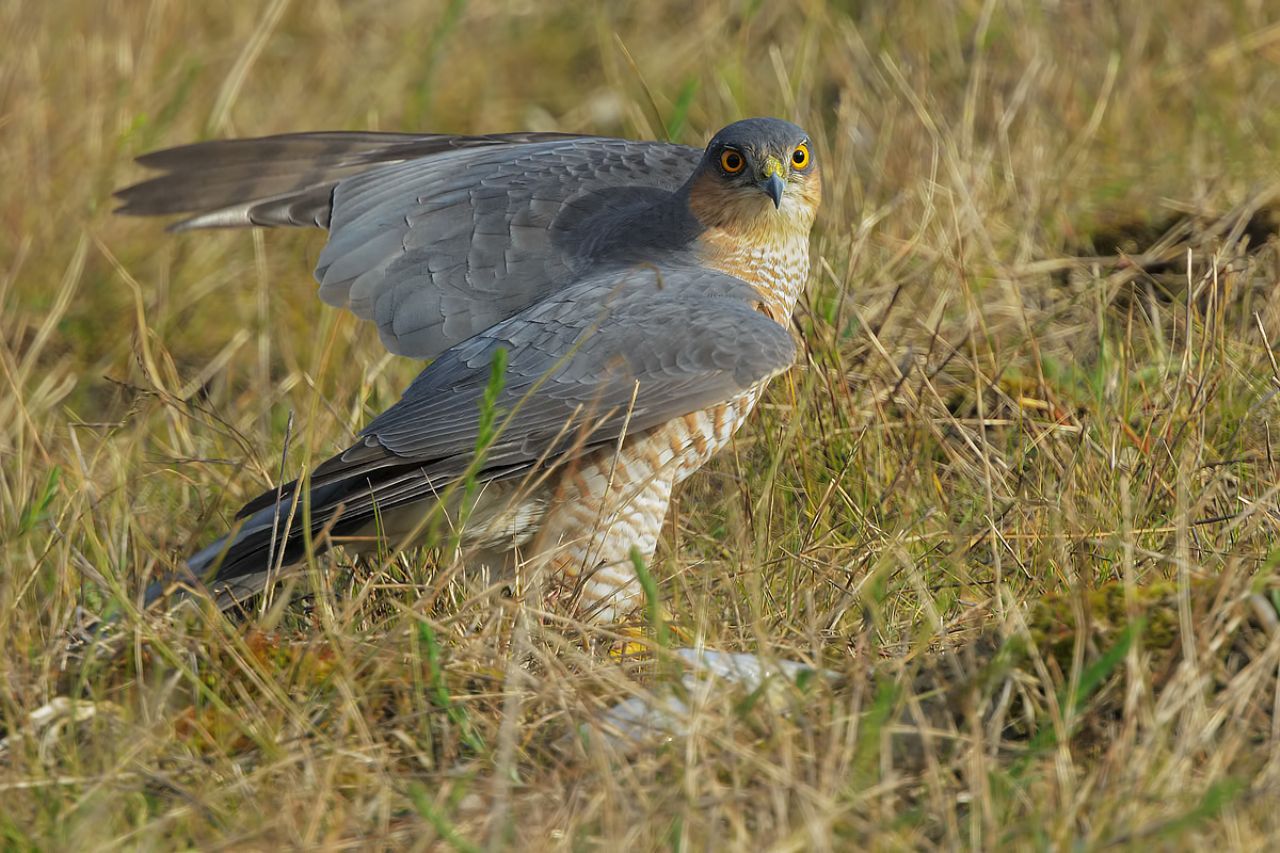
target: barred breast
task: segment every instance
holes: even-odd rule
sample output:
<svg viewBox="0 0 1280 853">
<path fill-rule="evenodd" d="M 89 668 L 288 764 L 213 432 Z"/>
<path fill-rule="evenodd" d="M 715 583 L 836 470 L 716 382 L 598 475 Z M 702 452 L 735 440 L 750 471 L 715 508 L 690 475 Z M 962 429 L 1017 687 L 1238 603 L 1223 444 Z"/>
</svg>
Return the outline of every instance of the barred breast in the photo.
<svg viewBox="0 0 1280 853">
<path fill-rule="evenodd" d="M 618 452 L 599 452 L 562 475 L 559 492 L 534 549 L 551 553 L 553 574 L 580 598 L 580 608 L 596 618 L 611 618 L 615 613 L 633 610 L 642 594 L 636 582 L 631 556 L 633 547 L 647 562 L 654 552 L 674 486 L 702 467 L 713 455 L 729 443 L 758 400 L 762 386 L 758 386 L 732 400 L 674 420 L 626 440 Z"/>
</svg>

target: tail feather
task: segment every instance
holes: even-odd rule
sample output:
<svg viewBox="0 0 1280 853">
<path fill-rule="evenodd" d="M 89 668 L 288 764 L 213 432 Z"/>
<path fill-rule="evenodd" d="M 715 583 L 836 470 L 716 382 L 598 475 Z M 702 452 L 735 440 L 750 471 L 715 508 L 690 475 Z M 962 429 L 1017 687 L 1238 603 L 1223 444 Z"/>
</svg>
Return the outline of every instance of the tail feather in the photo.
<svg viewBox="0 0 1280 853">
<path fill-rule="evenodd" d="M 307 552 L 300 511 L 294 512 L 294 500 L 287 496 L 282 502 L 265 507 L 250 515 L 237 528 L 189 557 L 176 574 L 151 584 L 144 595 L 144 607 L 169 595 L 207 594 L 223 610 L 229 609 L 262 592 L 271 580 L 279 576 L 277 570 L 287 569 L 301 561 Z M 322 504 L 330 496 L 317 489 L 310 499 Z M 322 512 L 320 519 L 312 518 L 313 533 L 318 533 L 325 519 Z M 326 538 L 313 543 L 318 553 L 328 549 Z"/>
</svg>

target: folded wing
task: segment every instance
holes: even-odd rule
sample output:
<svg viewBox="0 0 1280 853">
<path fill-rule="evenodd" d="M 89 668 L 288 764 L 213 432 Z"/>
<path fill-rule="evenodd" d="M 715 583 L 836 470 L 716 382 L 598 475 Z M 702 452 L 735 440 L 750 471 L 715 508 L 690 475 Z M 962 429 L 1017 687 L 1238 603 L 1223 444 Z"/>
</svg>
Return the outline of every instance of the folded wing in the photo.
<svg viewBox="0 0 1280 853">
<path fill-rule="evenodd" d="M 695 267 L 603 270 L 443 354 L 420 374 L 397 404 L 370 423 L 354 446 L 316 468 L 309 484 L 311 532 L 357 530 L 382 511 L 405 504 L 431 501 L 470 470 L 481 482 L 522 477 L 534 468 L 615 444 L 624 434 L 635 435 L 681 416 L 727 401 L 791 365 L 795 347 L 788 331 L 757 310 L 758 292 L 739 279 Z M 277 546 L 289 553 L 301 546 L 300 512 L 293 513 L 296 482 L 267 493 L 241 510 L 246 521 L 234 539 L 206 548 L 208 559 L 221 558 L 216 584 L 240 584 L 266 570 L 274 527 Z M 504 350 L 507 364 L 494 405 L 498 431 L 477 460 L 483 399 L 497 351 Z M 285 532 L 281 520 L 296 514 L 293 529 Z"/>
</svg>

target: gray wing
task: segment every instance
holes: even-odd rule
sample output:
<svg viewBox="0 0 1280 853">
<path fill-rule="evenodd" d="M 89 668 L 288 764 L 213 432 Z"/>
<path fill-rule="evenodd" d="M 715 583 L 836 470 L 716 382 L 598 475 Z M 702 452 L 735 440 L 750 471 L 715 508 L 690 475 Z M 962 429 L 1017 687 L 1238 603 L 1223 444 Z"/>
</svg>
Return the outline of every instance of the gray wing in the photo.
<svg viewBox="0 0 1280 853">
<path fill-rule="evenodd" d="M 316 273 L 323 301 L 374 321 L 386 346 L 394 353 L 427 359 L 501 321 L 578 278 L 592 263 L 590 233 L 599 223 L 672 192 L 689 177 L 701 154 L 694 149 L 658 143 L 605 139 L 569 139 L 500 148 L 460 150 L 383 169 L 342 182 L 335 188 L 330 240 L 319 258 Z"/>
<path fill-rule="evenodd" d="M 697 268 L 627 270 L 615 269 L 595 274 L 473 339 L 449 349 L 423 371 L 396 405 L 369 424 L 356 445 L 318 467 L 311 478 L 308 496 L 311 535 L 326 530 L 337 537 L 361 532 L 380 512 L 405 504 L 432 501 L 474 465 L 480 482 L 520 477 L 538 464 L 554 464 L 567 457 L 614 445 L 618 439 L 728 400 L 790 365 L 795 347 L 787 330 L 756 310 L 757 291 L 735 278 Z M 277 565 L 289 566 L 306 556 L 306 540 L 295 482 L 252 501 L 241 511 L 239 528 L 191 557 L 176 577 L 154 585 L 147 593 L 148 603 L 172 588 L 200 588 L 204 579 L 222 608 L 263 589 Z M 508 362 L 496 403 L 499 432 L 477 464 L 475 457 L 482 402 L 496 352 L 507 352 Z"/>
<path fill-rule="evenodd" d="M 141 215 L 201 212 L 178 227 L 315 224 L 332 232 L 315 270 L 323 300 L 375 322 L 386 346 L 394 353 L 426 359 L 513 315 L 582 275 L 593 263 L 583 228 L 674 191 L 690 176 L 702 153 L 695 149 L 671 144 L 551 134 L 515 134 L 473 137 L 327 133 L 205 143 L 148 155 L 140 161 L 167 174 L 119 192 L 122 213 Z"/>
<path fill-rule="evenodd" d="M 615 269 L 593 275 L 443 354 L 417 377 L 399 402 L 369 424 L 356 445 L 318 467 L 310 478 L 314 497 L 323 492 L 333 506 L 311 507 L 316 520 L 341 503 L 344 519 L 437 494 L 470 468 L 480 436 L 480 409 L 497 350 L 506 351 L 507 365 L 495 407 L 499 432 L 486 449 L 478 477 L 483 481 L 520 476 L 536 464 L 614 444 L 623 433 L 634 434 L 730 399 L 789 366 L 795 357 L 790 332 L 757 310 L 758 291 L 738 279 L 712 271 L 689 267 L 663 270 Z M 277 501 L 274 490 L 243 508 L 245 516 Z"/>
<path fill-rule="evenodd" d="M 434 156 L 451 150 L 513 145 L 585 136 L 553 133 L 520 133 L 471 136 L 334 131 L 284 134 L 254 138 L 206 141 L 152 152 L 137 158 L 138 164 L 162 174 L 115 192 L 121 205 L 116 212 L 124 215 L 149 216 L 196 214 L 169 227 L 176 231 L 198 228 L 264 226 L 329 226 L 332 192 L 339 181 L 384 165 Z"/>
</svg>

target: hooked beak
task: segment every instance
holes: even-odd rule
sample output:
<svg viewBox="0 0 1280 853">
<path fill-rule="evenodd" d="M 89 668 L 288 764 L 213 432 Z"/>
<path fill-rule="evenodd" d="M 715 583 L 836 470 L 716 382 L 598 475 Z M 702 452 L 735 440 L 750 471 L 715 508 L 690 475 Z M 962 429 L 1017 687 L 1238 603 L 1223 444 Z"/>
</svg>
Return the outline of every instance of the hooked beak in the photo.
<svg viewBox="0 0 1280 853">
<path fill-rule="evenodd" d="M 785 182 L 782 178 L 775 174 L 760 182 L 759 186 L 772 200 L 776 208 L 780 207 L 782 196 L 785 189 Z"/>
<path fill-rule="evenodd" d="M 767 157 L 758 176 L 758 186 L 763 191 L 773 200 L 775 208 L 779 208 L 786 185 L 786 173 L 785 168 L 779 159 L 775 157 Z"/>
</svg>

